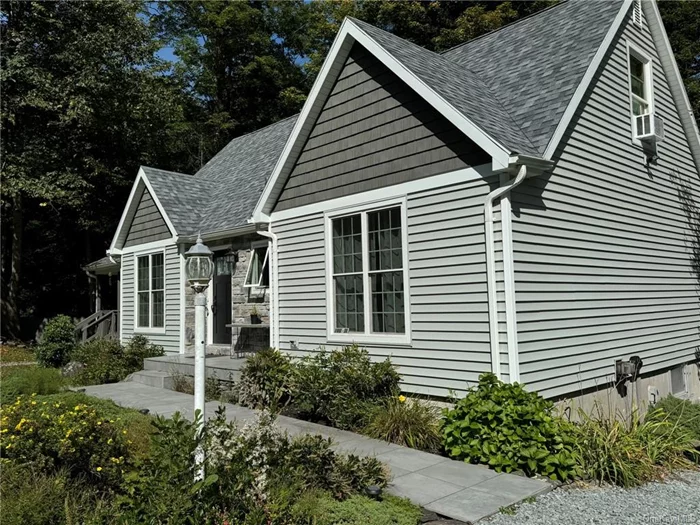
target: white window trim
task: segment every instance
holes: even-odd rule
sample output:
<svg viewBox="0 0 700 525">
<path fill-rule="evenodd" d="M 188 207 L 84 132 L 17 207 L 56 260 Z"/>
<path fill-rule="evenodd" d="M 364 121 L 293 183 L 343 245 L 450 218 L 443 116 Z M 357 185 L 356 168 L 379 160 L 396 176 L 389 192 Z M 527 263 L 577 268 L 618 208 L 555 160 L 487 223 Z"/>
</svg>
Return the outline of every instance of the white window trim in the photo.
<svg viewBox="0 0 700 525">
<path fill-rule="evenodd" d="M 641 147 L 642 145 L 641 141 L 636 138 L 635 116 L 633 112 L 633 103 L 635 95 L 632 93 L 631 70 L 631 62 L 630 57 L 634 56 L 644 63 L 644 75 L 645 95 L 648 108 L 649 114 L 653 115 L 655 111 L 653 77 L 653 61 L 651 57 L 636 45 L 628 40 L 626 43 L 626 74 L 629 99 L 630 125 L 632 143 Z"/>
<path fill-rule="evenodd" d="M 269 288 L 269 284 L 265 286 L 261 284 L 263 276 L 263 270 L 268 263 L 268 275 L 270 274 L 269 261 L 270 249 L 269 242 L 264 241 L 251 242 L 250 255 L 244 283 L 244 288 L 258 288 L 265 289 Z M 257 284 L 248 284 L 249 277 L 251 272 L 254 253 L 256 249 L 266 247 L 265 256 L 261 268 L 261 273 L 259 278 Z M 268 284 L 271 279 L 271 274 L 268 279 Z"/>
<path fill-rule="evenodd" d="M 326 281 L 327 343 L 349 344 L 406 345 L 411 345 L 410 291 L 409 282 L 407 221 L 407 209 L 405 195 L 404 197 L 342 208 L 324 213 L 325 234 Z M 366 221 L 366 213 L 400 205 L 401 214 L 402 256 L 404 288 L 404 308 L 405 334 L 377 333 L 371 333 L 371 299 L 367 298 L 368 292 L 371 288 L 369 280 L 369 259 L 366 247 L 368 243 L 368 235 Z M 363 213 L 362 218 L 363 273 L 365 334 L 349 333 L 335 333 L 335 302 L 333 282 L 333 263 L 332 220 L 341 217 L 359 213 Z"/>
<path fill-rule="evenodd" d="M 161 250 L 134 252 L 133 256 L 134 272 L 134 304 L 135 308 L 134 325 L 134 333 L 139 334 L 166 334 L 167 295 L 166 290 L 167 284 L 166 271 L 167 270 L 165 249 Z M 155 254 L 163 254 L 163 273 L 164 277 L 163 288 L 163 304 L 164 314 L 162 327 L 154 327 L 150 326 L 152 322 L 152 269 L 151 256 Z M 149 256 L 149 327 L 143 327 L 138 326 L 139 321 L 138 278 L 138 259 L 145 256 Z"/>
</svg>

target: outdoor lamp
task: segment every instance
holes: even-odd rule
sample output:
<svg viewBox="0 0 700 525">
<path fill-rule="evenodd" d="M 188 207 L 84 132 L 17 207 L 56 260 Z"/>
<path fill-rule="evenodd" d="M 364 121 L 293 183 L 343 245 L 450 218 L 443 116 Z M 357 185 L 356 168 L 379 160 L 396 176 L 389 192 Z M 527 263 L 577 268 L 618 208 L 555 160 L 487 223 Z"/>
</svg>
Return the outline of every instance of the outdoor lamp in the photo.
<svg viewBox="0 0 700 525">
<path fill-rule="evenodd" d="M 199 293 L 206 289 L 213 274 L 214 266 L 212 258 L 213 254 L 209 248 L 204 244 L 199 236 L 196 242 L 186 253 L 186 276 L 192 288 Z"/>
<path fill-rule="evenodd" d="M 213 254 L 208 247 L 204 245 L 200 236 L 192 247 L 186 253 L 186 276 L 192 288 L 195 292 L 194 302 L 195 308 L 195 346 L 194 381 L 194 406 L 195 412 L 200 418 L 196 420 L 198 437 L 201 433 L 205 419 L 206 342 L 206 318 L 207 298 L 204 293 L 212 277 L 214 268 L 213 259 Z M 204 451 L 200 443 L 195 452 L 195 482 L 204 479 Z"/>
</svg>

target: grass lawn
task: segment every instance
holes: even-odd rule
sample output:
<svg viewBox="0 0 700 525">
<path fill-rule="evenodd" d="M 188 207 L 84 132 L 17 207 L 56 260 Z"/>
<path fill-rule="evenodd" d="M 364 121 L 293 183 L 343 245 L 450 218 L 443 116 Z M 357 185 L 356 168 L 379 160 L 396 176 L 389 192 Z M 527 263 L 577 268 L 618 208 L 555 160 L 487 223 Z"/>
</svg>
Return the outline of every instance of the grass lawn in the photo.
<svg viewBox="0 0 700 525">
<path fill-rule="evenodd" d="M 35 361 L 34 353 L 31 349 L 12 346 L 0 345 L 0 363 L 19 362 L 31 362 Z"/>
</svg>

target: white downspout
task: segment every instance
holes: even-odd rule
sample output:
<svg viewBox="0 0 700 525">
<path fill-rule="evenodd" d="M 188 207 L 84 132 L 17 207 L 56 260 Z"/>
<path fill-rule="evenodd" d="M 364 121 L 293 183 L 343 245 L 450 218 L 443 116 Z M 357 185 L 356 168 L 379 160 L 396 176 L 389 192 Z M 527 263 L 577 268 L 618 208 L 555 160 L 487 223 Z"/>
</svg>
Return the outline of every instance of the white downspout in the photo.
<svg viewBox="0 0 700 525">
<path fill-rule="evenodd" d="M 493 224 L 493 202 L 497 199 L 523 182 L 527 176 L 527 169 L 526 165 L 521 165 L 516 177 L 510 184 L 498 188 L 488 194 L 484 205 L 486 249 L 487 283 L 487 293 L 489 317 L 490 341 L 492 368 L 493 372 L 500 380 L 501 376 L 500 359 L 500 346 L 498 326 L 498 311 L 496 285 L 495 246 Z M 511 309 L 506 301 L 506 318 L 507 324 L 509 319 L 508 313 Z M 506 247 L 504 242 L 504 261 Z"/>
<path fill-rule="evenodd" d="M 268 223 L 268 231 L 260 230 L 257 233 L 270 239 L 272 244 L 270 262 L 270 330 L 270 347 L 279 349 L 279 318 L 278 295 L 278 277 L 277 273 L 278 263 L 278 238 L 276 234 L 272 232 L 271 223 Z"/>
</svg>

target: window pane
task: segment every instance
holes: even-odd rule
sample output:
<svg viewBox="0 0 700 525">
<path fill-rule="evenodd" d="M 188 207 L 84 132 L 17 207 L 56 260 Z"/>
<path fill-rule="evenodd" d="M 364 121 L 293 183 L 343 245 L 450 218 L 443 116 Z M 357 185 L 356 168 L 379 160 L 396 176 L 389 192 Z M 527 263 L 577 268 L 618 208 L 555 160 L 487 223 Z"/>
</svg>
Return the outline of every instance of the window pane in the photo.
<svg viewBox="0 0 700 525">
<path fill-rule="evenodd" d="M 149 320 L 149 292 L 138 292 L 138 327 L 150 327 Z"/>
<path fill-rule="evenodd" d="M 352 216 L 333 220 L 333 274 L 350 273 L 358 273 L 362 271 L 362 249 L 361 218 L 359 214 Z"/>
<path fill-rule="evenodd" d="M 402 267 L 402 262 L 401 219 L 400 208 L 392 208 L 392 209 L 369 213 L 368 215 L 369 233 L 369 257 L 370 271 L 397 269 Z"/>
<path fill-rule="evenodd" d="M 633 113 L 635 116 L 648 114 L 648 105 L 635 98 L 634 97 L 632 102 L 633 106 Z"/>
<path fill-rule="evenodd" d="M 151 257 L 151 263 L 152 267 L 151 270 L 152 280 L 151 278 L 152 283 L 151 290 L 160 290 L 164 289 L 164 257 L 162 253 L 159 254 L 153 254 Z"/>
<path fill-rule="evenodd" d="M 386 272 L 376 273 L 371 275 L 372 290 L 372 331 L 382 333 L 405 333 L 405 325 L 403 313 L 404 302 L 403 295 L 403 272 L 399 271 L 397 272 Z"/>
<path fill-rule="evenodd" d="M 137 258 L 137 271 L 138 275 L 137 280 L 137 287 L 138 291 L 149 290 L 149 256 L 143 256 Z"/>
<path fill-rule="evenodd" d="M 152 327 L 164 327 L 164 291 L 156 291 L 152 293 Z"/>
<path fill-rule="evenodd" d="M 336 331 L 364 332 L 364 311 L 363 288 L 362 275 L 344 275 L 334 277 L 335 285 L 335 293 Z"/>
</svg>

